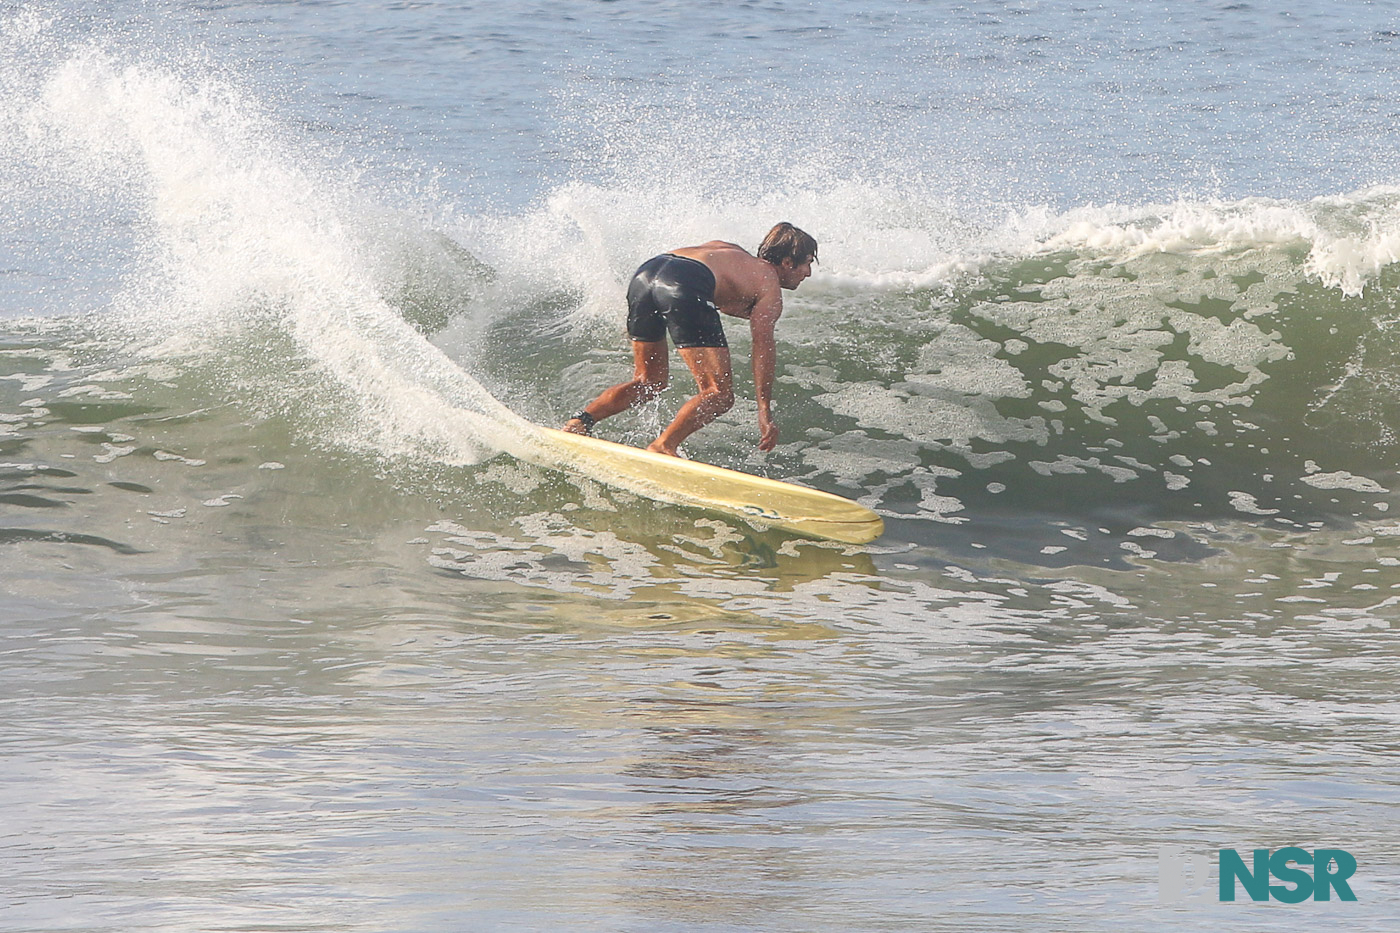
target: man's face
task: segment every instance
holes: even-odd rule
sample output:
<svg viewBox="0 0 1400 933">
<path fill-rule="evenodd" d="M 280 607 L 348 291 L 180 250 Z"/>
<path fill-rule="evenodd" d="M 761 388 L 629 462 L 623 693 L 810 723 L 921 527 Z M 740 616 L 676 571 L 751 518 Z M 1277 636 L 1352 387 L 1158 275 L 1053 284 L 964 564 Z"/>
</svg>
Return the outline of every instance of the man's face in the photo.
<svg viewBox="0 0 1400 933">
<path fill-rule="evenodd" d="M 810 276 L 812 259 L 808 257 L 799 264 L 795 264 L 791 258 L 783 259 L 778 269 L 781 288 L 790 290 L 794 289 Z"/>
</svg>

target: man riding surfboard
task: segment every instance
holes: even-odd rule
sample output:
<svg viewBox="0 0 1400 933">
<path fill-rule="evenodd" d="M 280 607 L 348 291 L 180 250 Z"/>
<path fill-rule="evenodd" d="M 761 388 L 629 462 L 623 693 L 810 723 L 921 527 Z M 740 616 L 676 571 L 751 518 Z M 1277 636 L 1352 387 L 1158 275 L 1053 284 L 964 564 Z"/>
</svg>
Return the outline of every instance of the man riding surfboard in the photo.
<svg viewBox="0 0 1400 933">
<path fill-rule="evenodd" d="M 781 289 L 794 289 L 811 274 L 811 263 L 817 259 L 817 243 L 810 235 L 788 223 L 779 223 L 766 235 L 755 256 L 733 243 L 713 241 L 655 256 L 639 267 L 628 289 L 628 331 L 634 346 L 634 378 L 609 388 L 563 425 L 565 432 L 588 434 L 595 423 L 657 397 L 669 381 L 668 334 L 696 380 L 697 394 L 682 405 L 674 419 L 646 449 L 675 456 L 680 443 L 732 407 L 734 400 L 730 354 L 719 316 L 723 313 L 749 321 L 753 340 L 753 365 L 761 451 L 775 448 L 779 432 L 771 411 L 771 394 L 776 365 L 774 326 L 782 313 Z"/>
</svg>

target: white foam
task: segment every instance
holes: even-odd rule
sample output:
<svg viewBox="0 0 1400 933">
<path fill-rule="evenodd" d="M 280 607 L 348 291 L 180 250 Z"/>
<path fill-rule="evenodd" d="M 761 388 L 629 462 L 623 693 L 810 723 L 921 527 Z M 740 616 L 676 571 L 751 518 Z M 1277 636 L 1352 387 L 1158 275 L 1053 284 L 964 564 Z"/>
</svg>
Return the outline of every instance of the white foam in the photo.
<svg viewBox="0 0 1400 933">
<path fill-rule="evenodd" d="M 1168 471 L 1163 471 L 1163 476 L 1166 487 L 1169 491 L 1178 491 L 1189 486 L 1191 481 L 1189 477 Z"/>
<path fill-rule="evenodd" d="M 1045 239 L 1046 248 L 1089 250 L 1125 259 L 1157 253 L 1235 255 L 1262 248 L 1306 248 L 1305 272 L 1348 296 L 1358 296 L 1369 282 L 1400 257 L 1400 187 L 1377 187 L 1350 194 L 1317 198 L 1303 202 L 1256 198 L 1232 202 L 1212 201 L 1146 206 L 1109 206 L 1072 211 L 1062 216 L 1062 229 Z"/>
<path fill-rule="evenodd" d="M 134 452 L 136 448 L 132 446 L 127 446 L 123 447 L 114 445 L 110 443 L 103 443 L 102 446 L 104 453 L 99 455 L 95 455 L 93 459 L 99 463 L 110 463 L 121 457 L 127 456 Z"/>
<path fill-rule="evenodd" d="M 1340 489 L 1365 493 L 1385 493 L 1389 491 L 1372 479 L 1355 475 L 1347 471 L 1336 471 L 1334 472 L 1313 472 L 1301 477 L 1301 481 L 1316 488 L 1329 490 Z"/>
<path fill-rule="evenodd" d="M 1275 509 L 1264 509 L 1260 507 L 1255 496 L 1244 491 L 1230 491 L 1229 495 L 1230 505 L 1239 512 L 1257 515 L 1276 515 L 1281 510 Z"/>
</svg>

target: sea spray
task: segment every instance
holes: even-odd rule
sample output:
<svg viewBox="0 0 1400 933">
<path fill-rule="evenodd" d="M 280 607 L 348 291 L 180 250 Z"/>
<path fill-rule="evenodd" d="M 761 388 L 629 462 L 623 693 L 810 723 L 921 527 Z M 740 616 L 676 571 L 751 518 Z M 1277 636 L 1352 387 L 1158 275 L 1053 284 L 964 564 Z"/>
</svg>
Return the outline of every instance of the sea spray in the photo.
<svg viewBox="0 0 1400 933">
<path fill-rule="evenodd" d="M 228 353 L 242 337 L 269 328 L 289 338 L 293 356 L 281 362 L 290 374 L 308 367 L 335 383 L 359 413 L 354 434 L 335 440 L 390 455 L 428 454 L 449 463 L 470 463 L 510 445 L 521 421 L 415 330 L 386 299 L 364 255 L 372 243 L 356 225 L 371 213 L 357 205 L 355 187 L 312 159 L 301 158 L 283 128 L 237 92 L 214 80 L 199 81 L 163 68 L 121 63 L 101 51 L 85 50 L 56 68 L 30 118 L 35 133 L 49 150 L 73 154 L 72 171 L 121 188 L 140 205 L 150 271 L 130 279 L 110 323 L 131 333 L 155 356 L 184 357 Z M 272 345 L 265 341 L 240 349 L 253 355 Z M 273 397 L 280 387 L 266 384 L 260 394 Z M 261 365 L 264 378 L 277 368 Z"/>
</svg>

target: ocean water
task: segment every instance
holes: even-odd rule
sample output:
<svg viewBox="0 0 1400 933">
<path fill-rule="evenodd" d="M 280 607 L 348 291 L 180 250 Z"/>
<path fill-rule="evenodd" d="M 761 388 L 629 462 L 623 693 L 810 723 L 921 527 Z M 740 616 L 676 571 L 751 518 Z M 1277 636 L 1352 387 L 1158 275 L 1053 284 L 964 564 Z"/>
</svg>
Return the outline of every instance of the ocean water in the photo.
<svg viewBox="0 0 1400 933">
<path fill-rule="evenodd" d="M 1400 738 L 1400 263 L 1400 13 L 1381 3 L 742 2 L 281 2 L 0 2 L 0 930 L 641 931 L 1390 930 L 1400 912 Z M 686 446 L 689 456 L 850 496 L 884 515 L 888 533 L 866 548 L 806 540 L 529 465 L 510 453 L 628 371 L 623 295 L 634 266 L 658 251 L 716 237 L 752 246 L 776 220 L 796 222 L 822 243 L 816 275 L 788 298 L 779 329 L 778 450 L 758 453 L 746 334 L 731 321 L 740 403 Z M 1199 904 L 1159 897 L 1159 852 L 1289 847 L 1351 851 L 1356 902 Z M 681 373 L 659 402 L 605 423 L 601 435 L 644 443 L 687 396 Z"/>
</svg>

